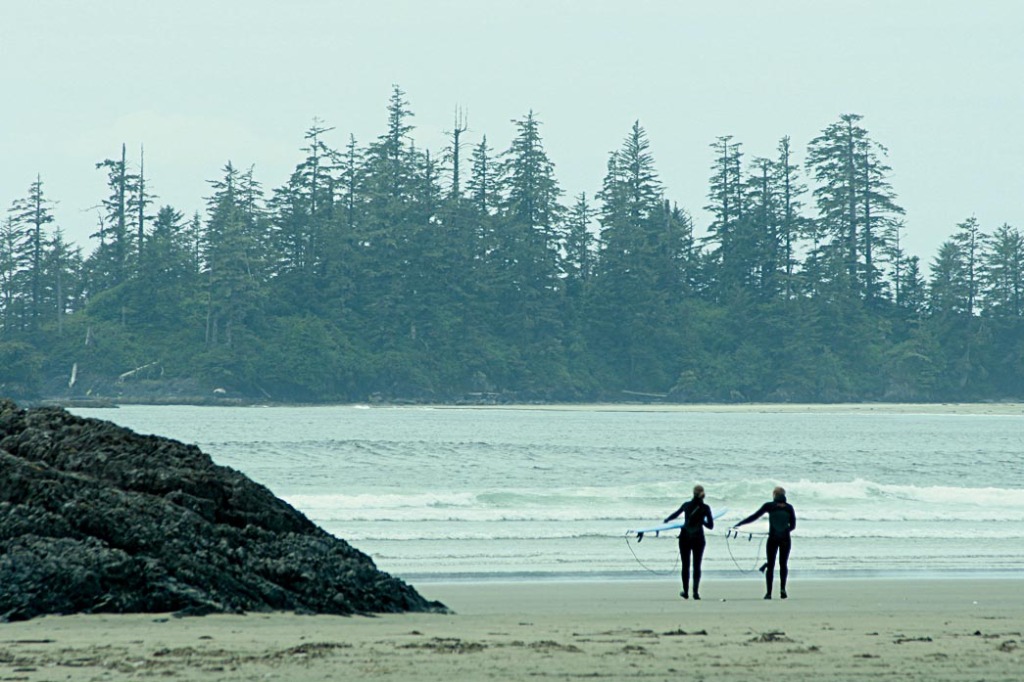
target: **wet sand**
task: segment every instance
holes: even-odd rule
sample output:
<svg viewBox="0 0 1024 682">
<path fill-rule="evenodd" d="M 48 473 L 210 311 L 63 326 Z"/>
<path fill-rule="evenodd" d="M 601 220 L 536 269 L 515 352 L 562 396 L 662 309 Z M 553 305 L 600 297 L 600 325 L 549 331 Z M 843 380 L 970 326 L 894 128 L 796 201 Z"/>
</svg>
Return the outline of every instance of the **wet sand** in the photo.
<svg viewBox="0 0 1024 682">
<path fill-rule="evenodd" d="M 688 680 L 745 681 L 759 679 L 818 680 L 955 680 L 1019 682 L 1024 676 L 1024 579 L 793 580 L 786 600 L 764 601 L 758 580 L 705 581 L 701 602 L 680 599 L 674 581 L 612 582 L 543 582 L 418 585 L 423 595 L 447 603 L 453 614 L 410 614 L 363 617 L 306 616 L 284 613 L 176 618 L 169 615 L 74 615 L 0 625 L 0 680 L 418 680 Z"/>
</svg>

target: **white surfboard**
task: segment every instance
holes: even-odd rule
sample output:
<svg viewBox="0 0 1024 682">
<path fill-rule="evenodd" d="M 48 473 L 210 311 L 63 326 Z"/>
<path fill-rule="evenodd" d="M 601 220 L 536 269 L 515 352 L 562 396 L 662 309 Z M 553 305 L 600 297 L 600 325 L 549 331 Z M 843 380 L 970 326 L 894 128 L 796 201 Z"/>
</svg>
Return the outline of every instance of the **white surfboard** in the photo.
<svg viewBox="0 0 1024 682">
<path fill-rule="evenodd" d="M 626 533 L 633 533 L 637 535 L 638 541 L 642 540 L 643 536 L 648 533 L 655 533 L 656 537 L 663 531 L 678 529 L 685 525 L 685 520 L 678 520 L 647 528 L 628 531 Z M 722 508 L 718 511 L 713 513 L 713 519 L 716 520 L 728 512 L 728 508 Z"/>
</svg>

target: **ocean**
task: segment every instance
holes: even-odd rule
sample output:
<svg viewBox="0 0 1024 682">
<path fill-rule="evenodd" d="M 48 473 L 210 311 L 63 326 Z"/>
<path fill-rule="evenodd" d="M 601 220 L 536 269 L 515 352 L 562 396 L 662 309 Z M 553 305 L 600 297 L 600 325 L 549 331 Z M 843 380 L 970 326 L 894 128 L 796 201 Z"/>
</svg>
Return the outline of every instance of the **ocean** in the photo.
<svg viewBox="0 0 1024 682">
<path fill-rule="evenodd" d="M 409 581 L 634 579 L 678 574 L 675 532 L 637 541 L 628 531 L 657 524 L 690 497 L 693 484 L 702 483 L 713 511 L 725 511 L 708 537 L 703 570 L 708 578 L 752 578 L 762 560 L 764 520 L 742 527 L 740 536 L 727 538 L 725 530 L 769 500 L 773 486 L 784 486 L 798 516 L 790 563 L 791 577 L 1024 576 L 1024 412 L 995 414 L 830 410 L 691 410 L 621 406 L 507 408 L 386 407 L 349 405 L 304 407 L 125 406 L 114 409 L 76 408 L 73 413 L 196 444 L 219 464 L 238 469 L 296 507 L 317 524 L 371 556 L 379 568 Z"/>
</svg>

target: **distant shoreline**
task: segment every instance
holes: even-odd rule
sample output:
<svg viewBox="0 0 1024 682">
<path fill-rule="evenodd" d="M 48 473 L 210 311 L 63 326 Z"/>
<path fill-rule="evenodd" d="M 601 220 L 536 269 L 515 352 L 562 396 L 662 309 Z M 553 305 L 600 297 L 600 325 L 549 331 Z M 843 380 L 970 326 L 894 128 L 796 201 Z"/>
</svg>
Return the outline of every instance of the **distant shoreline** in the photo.
<svg viewBox="0 0 1024 682">
<path fill-rule="evenodd" d="M 967 414 L 1024 415 L 1024 402 L 1006 403 L 800 403 L 751 403 L 733 404 L 729 403 L 669 404 L 601 403 L 517 405 L 423 405 L 437 409 L 498 409 L 572 411 L 577 410 L 627 412 L 700 412 L 710 413 L 721 412 L 744 413 L 880 413 L 903 414 Z"/>
<path fill-rule="evenodd" d="M 234 399 L 213 399 L 169 401 L 146 401 L 102 399 L 90 400 L 49 400 L 25 402 L 21 406 L 51 406 L 81 409 L 109 409 L 125 406 L 184 407 L 254 407 L 309 408 L 340 407 L 385 409 L 392 408 L 414 408 L 456 410 L 522 410 L 567 411 L 731 413 L 829 413 L 1001 415 L 1015 416 L 1024 415 L 1024 402 L 934 403 L 636 403 L 632 402 L 612 403 L 537 403 L 479 404 L 389 402 L 371 403 L 279 403 L 263 401 L 242 401 Z"/>
</svg>

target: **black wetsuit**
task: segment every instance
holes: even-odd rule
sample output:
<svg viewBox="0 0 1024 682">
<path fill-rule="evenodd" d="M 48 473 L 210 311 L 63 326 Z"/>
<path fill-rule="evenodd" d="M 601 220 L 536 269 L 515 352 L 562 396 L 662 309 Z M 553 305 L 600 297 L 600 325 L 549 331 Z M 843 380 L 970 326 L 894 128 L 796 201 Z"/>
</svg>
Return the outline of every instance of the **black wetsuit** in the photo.
<svg viewBox="0 0 1024 682">
<path fill-rule="evenodd" d="M 692 553 L 693 563 L 693 593 L 695 599 L 699 599 L 699 585 L 701 577 L 701 568 L 702 558 L 706 544 L 703 528 L 713 529 L 714 524 L 712 512 L 709 506 L 705 504 L 700 500 L 692 499 L 684 504 L 663 522 L 667 523 L 683 514 L 685 525 L 680 529 L 679 542 L 679 548 L 682 564 L 681 574 L 683 587 L 682 596 L 688 597 L 689 589 L 690 558 Z"/>
<path fill-rule="evenodd" d="M 792 546 L 790 532 L 796 527 L 796 517 L 794 508 L 783 498 L 765 503 L 759 510 L 735 525 L 739 526 L 752 522 L 767 513 L 769 518 L 769 533 L 767 541 L 767 563 L 765 568 L 766 586 L 766 598 L 770 597 L 772 593 L 774 570 L 777 553 L 779 562 L 780 587 L 784 598 L 786 594 L 786 587 L 788 575 L 788 560 Z"/>
</svg>

